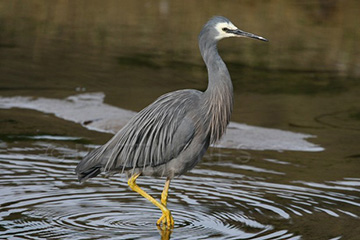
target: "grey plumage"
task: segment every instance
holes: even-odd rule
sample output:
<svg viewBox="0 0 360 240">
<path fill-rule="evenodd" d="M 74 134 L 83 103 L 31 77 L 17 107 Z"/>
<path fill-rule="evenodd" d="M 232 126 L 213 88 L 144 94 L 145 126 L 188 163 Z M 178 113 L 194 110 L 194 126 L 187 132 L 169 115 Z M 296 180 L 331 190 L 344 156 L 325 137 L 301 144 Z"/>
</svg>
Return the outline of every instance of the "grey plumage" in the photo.
<svg viewBox="0 0 360 240">
<path fill-rule="evenodd" d="M 217 49 L 217 43 L 221 38 L 236 36 L 250 37 L 266 41 L 264 38 L 239 30 L 227 19 L 223 17 L 214 17 L 205 24 L 199 35 L 199 48 L 208 71 L 208 86 L 205 92 L 194 90 L 181 90 L 165 94 L 137 114 L 110 140 L 104 145 L 90 152 L 77 166 L 76 171 L 80 182 L 89 178 L 94 177 L 101 172 L 111 173 L 126 172 L 132 175 L 139 172 L 143 175 L 174 177 L 180 175 L 193 168 L 200 160 L 211 143 L 218 141 L 224 133 L 229 122 L 233 106 L 233 88 L 227 67 L 219 55 Z"/>
</svg>

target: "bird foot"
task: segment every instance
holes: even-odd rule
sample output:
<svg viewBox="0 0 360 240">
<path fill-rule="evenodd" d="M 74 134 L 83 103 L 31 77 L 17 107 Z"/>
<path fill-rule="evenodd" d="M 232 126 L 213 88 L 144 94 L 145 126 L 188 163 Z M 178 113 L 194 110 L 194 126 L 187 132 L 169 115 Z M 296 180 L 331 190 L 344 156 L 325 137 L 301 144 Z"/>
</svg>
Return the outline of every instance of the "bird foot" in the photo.
<svg viewBox="0 0 360 240">
<path fill-rule="evenodd" d="M 160 226 L 164 227 L 173 228 L 174 224 L 174 221 L 172 216 L 170 212 L 170 211 L 166 212 L 163 212 L 162 216 L 161 216 L 157 222 L 157 225 Z"/>
</svg>

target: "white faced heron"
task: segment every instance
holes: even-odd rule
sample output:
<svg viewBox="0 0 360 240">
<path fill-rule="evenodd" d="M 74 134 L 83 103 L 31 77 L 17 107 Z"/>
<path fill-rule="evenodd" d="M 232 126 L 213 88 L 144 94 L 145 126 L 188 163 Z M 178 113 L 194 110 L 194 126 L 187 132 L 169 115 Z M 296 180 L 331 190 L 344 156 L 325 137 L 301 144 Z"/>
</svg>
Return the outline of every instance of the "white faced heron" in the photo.
<svg viewBox="0 0 360 240">
<path fill-rule="evenodd" d="M 191 169 L 200 161 L 210 144 L 215 143 L 224 133 L 229 122 L 233 106 L 233 87 L 227 67 L 219 55 L 217 49 L 217 42 L 221 39 L 229 37 L 246 37 L 266 41 L 265 38 L 240 30 L 225 17 L 217 16 L 209 20 L 202 29 L 199 36 L 199 46 L 202 57 L 207 67 L 208 73 L 208 86 L 205 92 L 187 89 L 171 92 L 161 96 L 154 102 L 135 115 L 115 136 L 102 146 L 92 151 L 78 164 L 76 170 L 80 183 L 103 172 L 110 174 L 118 172 L 126 172 L 129 178 L 128 183 L 131 189 L 137 192 L 157 206 L 162 211 L 162 215 L 156 224 L 168 227 L 173 227 L 174 221 L 167 207 L 168 192 L 170 181 L 173 177 L 181 175 Z M 140 175 L 162 177 L 167 177 L 160 203 L 149 195 L 136 184 L 136 180 Z"/>
</svg>

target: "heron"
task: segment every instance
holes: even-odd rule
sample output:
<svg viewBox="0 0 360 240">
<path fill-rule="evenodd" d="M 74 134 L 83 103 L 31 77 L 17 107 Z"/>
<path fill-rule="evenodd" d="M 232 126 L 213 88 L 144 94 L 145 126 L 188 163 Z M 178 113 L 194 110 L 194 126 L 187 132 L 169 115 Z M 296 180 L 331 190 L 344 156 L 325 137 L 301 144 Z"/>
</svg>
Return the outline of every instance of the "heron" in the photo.
<svg viewBox="0 0 360 240">
<path fill-rule="evenodd" d="M 162 214 L 156 224 L 168 228 L 173 228 L 174 221 L 170 211 L 167 207 L 168 194 L 170 182 L 173 178 L 181 175 L 195 167 L 202 158 L 209 146 L 219 140 L 224 133 L 229 122 L 233 107 L 233 87 L 229 72 L 217 49 L 217 44 L 219 40 L 230 37 L 243 37 L 269 41 L 265 38 L 240 30 L 226 18 L 221 16 L 215 16 L 204 25 L 198 37 L 199 49 L 208 71 L 208 85 L 205 91 L 187 89 L 174 91 L 163 95 L 139 112 L 105 144 L 89 152 L 78 164 L 75 171 L 81 183 L 103 172 L 107 174 L 122 173 L 127 174 L 129 187 L 147 199 L 161 210 Z M 160 203 L 136 184 L 136 180 L 140 176 L 167 177 L 161 196 Z"/>
</svg>

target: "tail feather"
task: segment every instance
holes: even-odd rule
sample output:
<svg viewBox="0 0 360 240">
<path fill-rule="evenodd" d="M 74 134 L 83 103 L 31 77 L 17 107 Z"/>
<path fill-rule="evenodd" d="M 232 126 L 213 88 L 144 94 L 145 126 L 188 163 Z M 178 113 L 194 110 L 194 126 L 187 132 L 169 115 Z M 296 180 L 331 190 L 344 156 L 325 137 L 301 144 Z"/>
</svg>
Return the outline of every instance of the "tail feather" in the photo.
<svg viewBox="0 0 360 240">
<path fill-rule="evenodd" d="M 98 153 L 101 151 L 101 147 L 100 147 L 88 153 L 81 161 L 80 161 L 75 170 L 76 175 L 77 174 L 79 182 L 83 182 L 90 178 L 96 177 L 97 175 L 101 173 L 103 167 L 102 160 Z"/>
<path fill-rule="evenodd" d="M 101 173 L 101 167 L 96 167 L 98 166 L 91 168 L 86 171 L 84 171 L 76 174 L 78 174 L 78 179 L 80 183 L 85 182 L 88 178 L 92 178 L 97 176 L 97 175 Z"/>
</svg>

